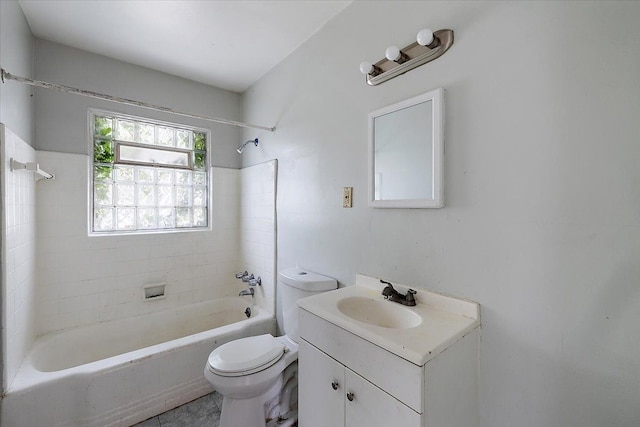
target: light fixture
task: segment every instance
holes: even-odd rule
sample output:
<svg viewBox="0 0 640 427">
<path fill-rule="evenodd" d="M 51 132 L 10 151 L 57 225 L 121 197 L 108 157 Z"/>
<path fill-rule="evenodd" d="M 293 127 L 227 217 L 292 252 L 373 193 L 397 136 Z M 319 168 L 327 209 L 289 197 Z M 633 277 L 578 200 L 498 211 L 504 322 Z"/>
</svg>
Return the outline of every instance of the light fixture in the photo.
<svg viewBox="0 0 640 427">
<path fill-rule="evenodd" d="M 256 139 L 246 141 L 246 142 L 239 146 L 236 151 L 241 154 L 245 148 L 248 144 L 252 143 L 257 147 L 259 143 L 259 142 L 258 138 L 254 138 Z"/>
<path fill-rule="evenodd" d="M 439 39 L 434 36 L 433 32 L 429 29 L 423 29 L 418 32 L 416 39 L 418 44 L 433 49 L 439 45 Z"/>
<path fill-rule="evenodd" d="M 382 73 L 382 70 L 378 67 L 374 66 L 372 63 L 365 61 L 360 64 L 360 69 L 361 73 L 373 76 L 375 76 Z"/>
<path fill-rule="evenodd" d="M 401 64 L 409 60 L 409 57 L 396 46 L 392 45 L 386 49 L 385 54 L 386 58 L 390 61 L 393 61 L 399 64 Z"/>
<path fill-rule="evenodd" d="M 401 49 L 393 45 L 387 48 L 385 54 L 385 58 L 374 64 L 367 62 L 360 63 L 360 72 L 366 75 L 366 82 L 370 85 L 377 85 L 405 73 L 410 70 L 427 63 L 441 56 L 452 46 L 454 39 L 452 30 L 444 29 L 433 32 L 429 29 L 421 29 L 416 36 L 416 41 Z"/>
</svg>

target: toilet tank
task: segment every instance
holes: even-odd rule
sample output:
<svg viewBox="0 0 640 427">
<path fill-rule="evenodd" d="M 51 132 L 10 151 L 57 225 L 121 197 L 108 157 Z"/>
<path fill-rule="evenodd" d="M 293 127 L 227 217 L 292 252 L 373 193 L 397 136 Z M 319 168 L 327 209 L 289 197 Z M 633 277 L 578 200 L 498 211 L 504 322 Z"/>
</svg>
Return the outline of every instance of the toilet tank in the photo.
<svg viewBox="0 0 640 427">
<path fill-rule="evenodd" d="M 278 292 L 280 292 L 283 318 L 283 332 L 293 341 L 298 342 L 298 308 L 296 303 L 300 299 L 337 288 L 337 280 L 315 273 L 298 268 L 289 268 L 281 271 L 279 275 Z"/>
</svg>

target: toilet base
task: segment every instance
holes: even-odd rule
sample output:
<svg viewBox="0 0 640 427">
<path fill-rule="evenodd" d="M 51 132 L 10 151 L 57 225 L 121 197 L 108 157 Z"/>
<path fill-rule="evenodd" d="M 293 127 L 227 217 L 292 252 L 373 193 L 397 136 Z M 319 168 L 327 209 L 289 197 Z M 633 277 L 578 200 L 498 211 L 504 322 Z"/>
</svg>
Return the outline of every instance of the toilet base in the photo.
<svg viewBox="0 0 640 427">
<path fill-rule="evenodd" d="M 282 374 L 271 388 L 261 395 L 252 398 L 240 399 L 236 399 L 226 396 L 223 399 L 222 410 L 219 427 L 265 427 L 267 415 L 273 405 L 273 403 L 279 401 L 280 391 L 283 385 Z"/>
</svg>

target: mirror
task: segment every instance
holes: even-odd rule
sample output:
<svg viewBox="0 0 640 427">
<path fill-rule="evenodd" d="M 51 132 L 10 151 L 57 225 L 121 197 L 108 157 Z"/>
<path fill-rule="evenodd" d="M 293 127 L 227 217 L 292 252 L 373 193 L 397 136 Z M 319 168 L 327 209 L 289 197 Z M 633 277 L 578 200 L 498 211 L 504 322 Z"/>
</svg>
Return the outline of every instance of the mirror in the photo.
<svg viewBox="0 0 640 427">
<path fill-rule="evenodd" d="M 444 206 L 443 191 L 443 89 L 438 89 L 369 113 L 369 205 L 373 207 L 388 208 L 439 208 Z"/>
</svg>

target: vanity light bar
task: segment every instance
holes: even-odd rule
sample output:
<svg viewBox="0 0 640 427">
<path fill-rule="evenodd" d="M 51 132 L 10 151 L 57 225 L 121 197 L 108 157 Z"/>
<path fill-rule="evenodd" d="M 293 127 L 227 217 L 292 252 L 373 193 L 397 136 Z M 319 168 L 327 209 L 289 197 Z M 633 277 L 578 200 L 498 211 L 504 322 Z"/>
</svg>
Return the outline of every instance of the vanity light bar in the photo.
<svg viewBox="0 0 640 427">
<path fill-rule="evenodd" d="M 422 29 L 417 36 L 417 41 L 401 49 L 394 46 L 387 47 L 385 58 L 374 64 L 367 62 L 360 63 L 360 71 L 366 75 L 366 80 L 367 84 L 374 86 L 389 80 L 417 67 L 432 61 L 443 55 L 452 45 L 454 41 L 454 35 L 452 30 L 445 29 L 432 32 L 428 29 Z"/>
</svg>

